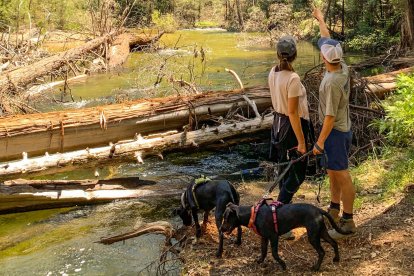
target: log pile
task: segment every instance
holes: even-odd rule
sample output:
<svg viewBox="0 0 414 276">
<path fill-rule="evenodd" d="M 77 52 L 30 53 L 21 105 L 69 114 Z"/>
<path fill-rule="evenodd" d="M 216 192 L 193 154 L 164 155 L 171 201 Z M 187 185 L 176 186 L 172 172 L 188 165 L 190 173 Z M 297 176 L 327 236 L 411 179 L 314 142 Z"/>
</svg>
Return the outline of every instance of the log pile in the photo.
<svg viewBox="0 0 414 276">
<path fill-rule="evenodd" d="M 227 92 L 219 92 L 183 97 L 174 96 L 165 98 L 142 100 L 83 109 L 25 115 L 19 115 L 11 117 L 0 118 L 0 161 L 20 158 L 25 151 L 29 156 L 43 155 L 46 153 L 63 152 L 97 146 L 107 145 L 111 142 L 115 143 L 124 139 L 133 139 L 137 134 L 145 135 L 153 133 L 175 130 L 181 131 L 183 126 L 189 125 L 189 129 L 200 129 L 204 121 L 216 120 L 234 113 L 239 113 L 248 119 L 254 113 L 243 96 L 246 96 L 255 103 L 261 113 L 271 106 L 270 96 L 267 88 L 261 87 L 246 89 L 244 93 L 238 90 Z"/>
<path fill-rule="evenodd" d="M 356 161 L 361 157 L 365 157 L 366 155 L 367 149 L 372 148 L 382 140 L 382 137 L 375 128 L 371 126 L 374 121 L 381 118 L 385 115 L 381 102 L 376 92 L 371 90 L 369 80 L 368 78 L 357 78 L 355 72 L 351 70 L 351 84 L 350 105 L 351 129 L 353 132 L 353 145 L 351 148 L 351 153 L 352 161 Z M 323 65 L 319 65 L 307 72 L 304 77 L 303 82 L 307 90 L 310 108 L 310 113 L 311 119 L 314 124 L 317 133 L 321 129 L 321 125 L 319 121 L 318 110 L 319 86 L 323 77 L 324 69 Z M 394 76 L 394 83 L 395 81 L 395 74 Z"/>
<path fill-rule="evenodd" d="M 144 158 L 148 156 L 158 156 L 162 158 L 162 153 L 174 150 L 182 150 L 190 148 L 196 148 L 216 142 L 220 142 L 227 138 L 233 137 L 238 135 L 249 134 L 259 131 L 269 129 L 273 121 L 273 115 L 263 116 L 252 119 L 239 122 L 227 123 L 216 126 L 206 127 L 193 131 L 187 131 L 187 129 L 180 133 L 160 135 L 148 137 L 139 137 L 135 140 L 113 144 L 103 147 L 75 151 L 66 153 L 48 154 L 41 157 L 29 158 L 25 157 L 19 161 L 0 163 L 0 179 L 23 177 L 39 174 L 60 172 L 70 170 L 80 166 L 95 166 L 101 163 L 130 160 L 140 163 L 144 163 Z"/>
</svg>

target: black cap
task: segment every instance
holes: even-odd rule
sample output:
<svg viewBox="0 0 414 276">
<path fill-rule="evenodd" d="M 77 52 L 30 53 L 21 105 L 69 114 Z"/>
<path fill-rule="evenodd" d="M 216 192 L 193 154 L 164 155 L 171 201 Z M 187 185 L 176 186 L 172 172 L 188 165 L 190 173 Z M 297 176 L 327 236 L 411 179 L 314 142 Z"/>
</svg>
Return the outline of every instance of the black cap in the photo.
<svg viewBox="0 0 414 276">
<path fill-rule="evenodd" d="M 283 36 L 285 37 L 281 37 L 278 42 L 276 47 L 277 51 L 278 54 L 283 57 L 291 57 L 295 55 L 297 50 L 296 49 L 296 44 L 295 39 L 291 36 Z"/>
</svg>

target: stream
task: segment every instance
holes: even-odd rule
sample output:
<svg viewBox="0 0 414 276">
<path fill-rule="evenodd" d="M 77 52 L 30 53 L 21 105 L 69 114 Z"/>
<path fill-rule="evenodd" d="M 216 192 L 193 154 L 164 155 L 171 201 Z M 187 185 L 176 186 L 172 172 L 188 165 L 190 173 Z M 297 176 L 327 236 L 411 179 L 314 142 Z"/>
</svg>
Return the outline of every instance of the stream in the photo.
<svg viewBox="0 0 414 276">
<path fill-rule="evenodd" d="M 38 211 L 0 216 L 0 275 L 136 275 L 142 270 L 141 275 L 153 274 L 153 270 L 144 268 L 158 257 L 165 237 L 158 235 L 148 235 L 111 245 L 93 243 L 103 237 L 129 231 L 136 223 L 166 220 L 175 225 L 180 225 L 179 219 L 170 217 L 172 207 L 180 205 L 178 199 L 172 199 L 115 201 L 109 204 Z M 265 40 L 266 34 L 248 34 L 232 33 L 219 29 L 211 30 L 184 30 L 164 35 L 160 42 L 161 50 L 152 52 L 139 52 L 131 54 L 125 67 L 120 71 L 104 74 L 93 75 L 84 82 L 71 86 L 71 92 L 75 101 L 69 101 L 66 95 L 64 103 L 41 102 L 35 107 L 43 111 L 77 108 L 115 102 L 120 99 L 131 99 L 149 97 L 160 97 L 177 93 L 167 79 L 172 75 L 177 79 L 189 80 L 192 78 L 200 90 L 220 90 L 237 88 L 237 84 L 232 77 L 223 70 L 227 67 L 238 72 L 245 86 L 266 85 L 268 72 L 275 62 L 275 51 Z M 174 185 L 178 187 L 184 187 L 192 177 L 233 173 L 243 169 L 257 166 L 258 160 L 266 158 L 266 145 L 255 145 L 245 144 L 218 152 L 199 151 L 169 154 L 162 161 L 156 158 L 146 159 L 143 165 L 134 164 L 110 165 L 98 168 L 101 178 L 112 177 L 138 176 L 144 179 L 154 180 L 160 185 Z M 294 67 L 300 75 L 319 63 L 319 52 L 310 42 L 298 42 L 298 60 L 294 63 Z M 75 179 L 94 178 L 94 169 L 80 169 L 75 171 L 42 177 L 52 179 Z M 161 82 L 155 85 L 159 71 L 164 75 Z M 348 62 L 360 58 L 359 56 L 348 56 Z M 48 93 L 49 97 L 59 98 L 58 94 Z"/>
</svg>

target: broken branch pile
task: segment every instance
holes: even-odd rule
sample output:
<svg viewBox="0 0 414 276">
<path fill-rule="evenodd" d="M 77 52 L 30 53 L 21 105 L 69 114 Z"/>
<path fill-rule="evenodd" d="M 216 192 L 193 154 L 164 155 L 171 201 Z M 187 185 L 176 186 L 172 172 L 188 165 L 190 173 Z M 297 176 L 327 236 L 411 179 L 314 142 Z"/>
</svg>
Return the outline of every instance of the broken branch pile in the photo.
<svg viewBox="0 0 414 276">
<path fill-rule="evenodd" d="M 0 75 L 0 115 L 32 111 L 28 108 L 27 104 L 23 104 L 22 100 L 34 96 L 34 92 L 21 96 L 21 92 L 26 90 L 29 86 L 35 84 L 41 78 L 49 74 L 56 79 L 68 79 L 69 74 L 76 76 L 86 72 L 97 71 L 101 69 L 108 70 L 121 65 L 125 62 L 131 48 L 135 48 L 139 45 L 143 46 L 151 44 L 162 36 L 162 33 L 149 35 L 125 33 L 116 37 L 117 32 L 112 32 L 89 41 L 82 45 L 54 55 L 46 57 L 31 64 L 5 72 Z M 113 40 L 116 42 L 111 46 Z M 16 95 L 20 96 L 16 100 Z"/>
<path fill-rule="evenodd" d="M 366 149 L 374 147 L 374 145 L 381 141 L 381 136 L 375 128 L 371 127 L 374 120 L 382 118 L 385 114 L 379 98 L 375 92 L 371 90 L 370 78 L 357 78 L 354 71 L 351 70 L 351 83 L 350 106 L 351 129 L 353 133 L 353 146 L 351 149 L 351 156 L 353 157 L 359 154 L 366 152 Z M 311 118 L 314 123 L 317 133 L 321 127 L 321 123 L 319 122 L 318 111 L 319 86 L 323 77 L 324 70 L 323 66 L 320 65 L 313 68 L 305 74 L 303 82 L 307 90 L 310 108 L 310 112 Z M 360 150 L 365 148 L 365 151 Z"/>
</svg>

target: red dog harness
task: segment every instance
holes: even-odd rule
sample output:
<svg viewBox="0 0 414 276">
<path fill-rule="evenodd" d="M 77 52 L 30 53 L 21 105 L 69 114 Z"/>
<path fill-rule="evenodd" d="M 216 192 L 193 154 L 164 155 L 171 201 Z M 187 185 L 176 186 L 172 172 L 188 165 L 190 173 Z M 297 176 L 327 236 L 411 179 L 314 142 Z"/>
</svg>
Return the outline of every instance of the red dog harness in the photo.
<svg viewBox="0 0 414 276">
<path fill-rule="evenodd" d="M 277 211 L 277 207 L 278 208 L 283 205 L 283 203 L 278 201 L 274 201 L 269 204 L 268 205 L 265 198 L 263 198 L 255 205 L 251 207 L 251 214 L 248 226 L 248 228 L 253 229 L 253 230 L 256 234 L 260 235 L 260 234 L 256 227 L 255 223 L 257 214 L 261 206 L 265 204 L 271 207 L 275 232 L 278 233 Z"/>
</svg>

